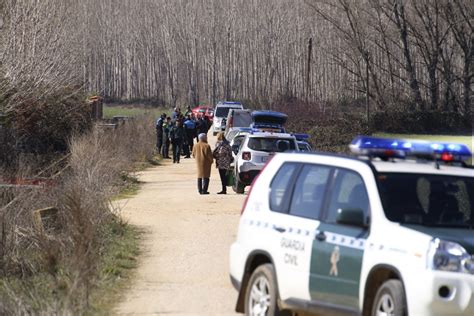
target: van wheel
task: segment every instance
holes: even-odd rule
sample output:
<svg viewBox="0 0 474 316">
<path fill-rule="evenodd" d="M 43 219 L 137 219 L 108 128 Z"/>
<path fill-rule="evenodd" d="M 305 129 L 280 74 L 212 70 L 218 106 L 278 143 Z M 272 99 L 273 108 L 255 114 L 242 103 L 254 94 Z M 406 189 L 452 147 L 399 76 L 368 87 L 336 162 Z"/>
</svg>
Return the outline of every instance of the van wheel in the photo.
<svg viewBox="0 0 474 316">
<path fill-rule="evenodd" d="M 235 192 L 239 194 L 243 194 L 245 191 L 245 185 L 240 182 L 237 178 L 235 178 L 233 187 L 232 187 L 234 191 Z"/>
<path fill-rule="evenodd" d="M 268 316 L 275 315 L 280 316 L 287 315 L 291 315 L 291 313 L 284 311 L 280 311 L 278 307 L 278 292 L 273 264 L 265 264 L 260 266 L 253 272 L 247 285 L 245 297 L 245 315 L 252 316 Z"/>
<path fill-rule="evenodd" d="M 407 311 L 405 293 L 402 282 L 399 280 L 388 280 L 378 289 L 372 308 L 372 316 L 407 316 Z"/>
</svg>

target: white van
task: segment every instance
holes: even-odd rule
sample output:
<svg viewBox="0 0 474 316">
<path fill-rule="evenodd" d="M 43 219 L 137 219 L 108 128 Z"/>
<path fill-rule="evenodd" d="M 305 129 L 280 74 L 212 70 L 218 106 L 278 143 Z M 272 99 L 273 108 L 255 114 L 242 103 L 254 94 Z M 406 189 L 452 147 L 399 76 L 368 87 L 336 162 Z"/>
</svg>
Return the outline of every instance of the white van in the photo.
<svg viewBox="0 0 474 316">
<path fill-rule="evenodd" d="M 219 102 L 215 107 L 214 115 L 213 120 L 213 136 L 217 135 L 217 133 L 225 130 L 225 120 L 226 120 L 230 110 L 233 109 L 243 109 L 243 105 L 239 102 L 231 102 L 225 101 L 227 102 Z"/>
</svg>

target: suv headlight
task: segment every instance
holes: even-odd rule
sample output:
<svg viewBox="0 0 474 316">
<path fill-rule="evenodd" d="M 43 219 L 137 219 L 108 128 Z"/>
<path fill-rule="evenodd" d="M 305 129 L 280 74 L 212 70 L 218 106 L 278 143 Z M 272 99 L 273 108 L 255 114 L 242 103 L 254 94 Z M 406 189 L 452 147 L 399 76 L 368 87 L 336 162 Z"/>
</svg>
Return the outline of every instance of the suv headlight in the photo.
<svg viewBox="0 0 474 316">
<path fill-rule="evenodd" d="M 474 274 L 474 258 L 460 245 L 453 242 L 443 241 L 439 239 L 435 239 L 431 241 L 428 253 L 428 268 L 434 270 L 465 273 Z"/>
</svg>

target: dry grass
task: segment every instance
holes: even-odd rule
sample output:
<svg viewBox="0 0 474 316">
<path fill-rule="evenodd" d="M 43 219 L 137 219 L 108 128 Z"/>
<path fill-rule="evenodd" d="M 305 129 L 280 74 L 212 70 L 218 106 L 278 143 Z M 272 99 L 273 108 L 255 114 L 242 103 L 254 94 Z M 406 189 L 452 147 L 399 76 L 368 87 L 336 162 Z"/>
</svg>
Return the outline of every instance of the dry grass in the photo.
<svg viewBox="0 0 474 316">
<path fill-rule="evenodd" d="M 68 159 L 68 168 L 61 173 L 57 180 L 57 185 L 50 188 L 41 187 L 3 191 L 0 197 L 0 267 L 0 314 L 82 314 L 94 308 L 93 292 L 98 288 L 104 279 L 110 279 L 103 273 L 102 262 L 114 241 L 124 235 L 128 228 L 121 223 L 110 203 L 111 198 L 120 191 L 124 174 L 132 173 L 137 162 L 153 159 L 155 138 L 153 121 L 142 116 L 120 126 L 115 131 L 106 131 L 94 128 L 89 134 L 73 137 L 70 142 L 70 155 Z M 38 228 L 31 215 L 33 210 L 52 206 L 58 209 L 58 214 L 55 224 L 56 229 L 43 233 Z M 104 271 L 116 271 L 113 264 Z"/>
</svg>

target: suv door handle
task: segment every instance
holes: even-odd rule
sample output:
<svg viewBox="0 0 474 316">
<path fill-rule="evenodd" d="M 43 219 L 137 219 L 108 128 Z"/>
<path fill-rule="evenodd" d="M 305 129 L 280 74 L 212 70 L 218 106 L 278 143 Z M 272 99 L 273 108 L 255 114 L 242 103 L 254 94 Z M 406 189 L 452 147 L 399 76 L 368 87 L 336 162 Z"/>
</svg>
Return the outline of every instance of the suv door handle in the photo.
<svg viewBox="0 0 474 316">
<path fill-rule="evenodd" d="M 284 233 L 286 230 L 285 228 L 276 226 L 272 226 L 274 227 L 272 228 L 280 233 Z"/>
<path fill-rule="evenodd" d="M 317 240 L 323 242 L 325 241 L 327 237 L 325 233 L 324 232 L 320 232 L 315 236 Z"/>
</svg>

